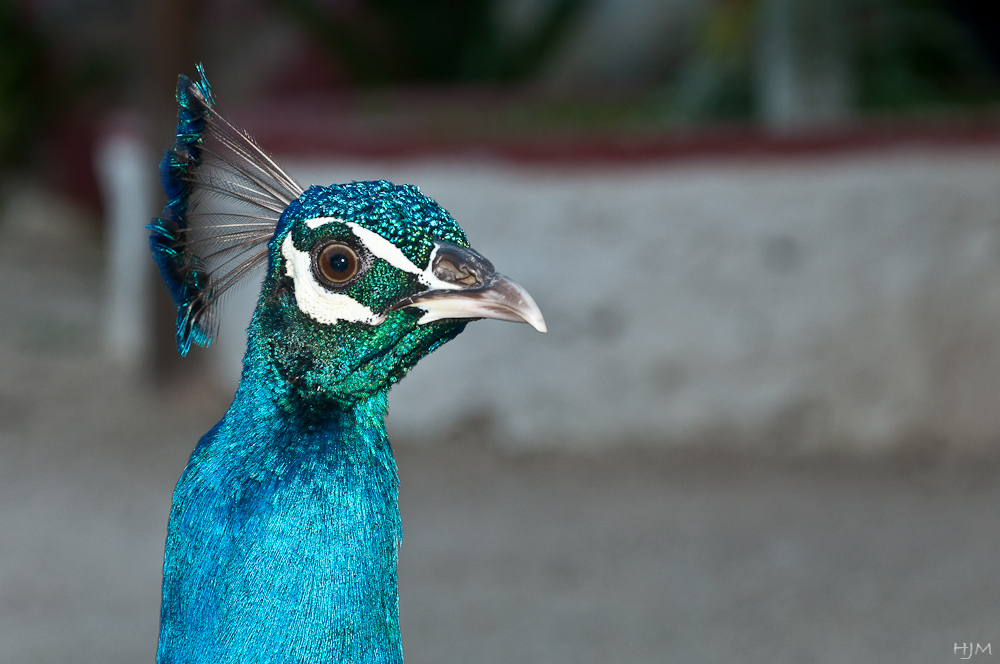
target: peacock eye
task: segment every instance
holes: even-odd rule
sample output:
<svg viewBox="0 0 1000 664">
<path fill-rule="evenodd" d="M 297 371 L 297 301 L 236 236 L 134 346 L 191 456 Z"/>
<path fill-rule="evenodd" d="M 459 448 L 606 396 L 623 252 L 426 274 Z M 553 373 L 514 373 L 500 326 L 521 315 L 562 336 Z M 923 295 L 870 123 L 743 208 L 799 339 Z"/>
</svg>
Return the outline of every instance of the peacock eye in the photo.
<svg viewBox="0 0 1000 664">
<path fill-rule="evenodd" d="M 352 247 L 341 242 L 332 242 L 321 247 L 318 252 L 314 252 L 314 266 L 317 272 L 332 286 L 344 286 L 358 274 L 361 262 L 357 253 Z"/>
</svg>

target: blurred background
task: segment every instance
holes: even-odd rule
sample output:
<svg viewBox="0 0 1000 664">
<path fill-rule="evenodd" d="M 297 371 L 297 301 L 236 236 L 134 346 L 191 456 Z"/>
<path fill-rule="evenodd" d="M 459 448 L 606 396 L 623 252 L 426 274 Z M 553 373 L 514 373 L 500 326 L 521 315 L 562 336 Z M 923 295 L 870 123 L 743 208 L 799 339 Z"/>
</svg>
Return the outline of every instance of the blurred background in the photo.
<svg viewBox="0 0 1000 664">
<path fill-rule="evenodd" d="M 400 560 L 401 617 L 407 662 L 952 661 L 969 645 L 1000 649 L 1000 407 L 1000 8 L 985 0 L 387 0 L 0 0 L 0 664 L 153 661 L 157 639 L 160 569 L 170 493 L 197 439 L 223 414 L 235 389 L 256 283 L 230 297 L 218 343 L 181 360 L 173 346 L 173 310 L 147 256 L 144 224 L 162 207 L 155 168 L 174 131 L 176 76 L 203 62 L 222 112 L 249 132 L 303 185 L 381 178 L 413 183 L 452 212 L 477 248 L 536 296 L 550 333 L 491 321 L 476 323 L 393 389 L 389 425 L 399 465 L 405 531 Z"/>
</svg>

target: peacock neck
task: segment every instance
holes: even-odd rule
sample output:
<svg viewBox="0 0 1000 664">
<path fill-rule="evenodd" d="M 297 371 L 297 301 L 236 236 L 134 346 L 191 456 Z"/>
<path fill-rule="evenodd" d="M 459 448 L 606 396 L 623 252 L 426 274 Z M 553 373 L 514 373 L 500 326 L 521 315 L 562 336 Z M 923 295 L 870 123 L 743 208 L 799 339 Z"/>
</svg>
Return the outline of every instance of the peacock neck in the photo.
<svg viewBox="0 0 1000 664">
<path fill-rule="evenodd" d="M 286 386 L 264 365 L 247 370 L 230 411 L 199 443 L 174 493 L 165 557 L 158 664 L 189 662 L 401 662 L 396 572 L 397 552 L 401 531 L 397 501 L 398 476 L 383 424 L 387 402 L 385 391 L 320 413 L 290 417 Z"/>
</svg>

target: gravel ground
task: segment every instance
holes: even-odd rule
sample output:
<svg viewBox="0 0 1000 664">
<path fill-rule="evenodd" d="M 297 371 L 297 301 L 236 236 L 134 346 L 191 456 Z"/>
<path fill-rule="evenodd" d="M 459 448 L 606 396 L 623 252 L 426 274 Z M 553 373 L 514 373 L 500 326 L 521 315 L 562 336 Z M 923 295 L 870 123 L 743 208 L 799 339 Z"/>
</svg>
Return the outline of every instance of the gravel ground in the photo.
<svg viewBox="0 0 1000 664">
<path fill-rule="evenodd" d="M 955 643 L 988 644 L 1000 656 L 1000 475 L 995 464 L 932 456 L 877 461 L 722 458 L 706 452 L 671 455 L 634 451 L 596 455 L 506 455 L 467 438 L 434 445 L 397 442 L 405 536 L 399 571 L 404 648 L 409 664 L 455 662 L 936 662 L 961 661 Z M 222 414 L 228 398 L 199 383 L 156 388 L 106 364 L 98 351 L 100 257 L 94 238 L 52 232 L 22 236 L 8 229 L 0 238 L 0 433 L 0 664 L 153 662 L 156 642 L 161 559 L 170 492 L 196 439 Z"/>
</svg>

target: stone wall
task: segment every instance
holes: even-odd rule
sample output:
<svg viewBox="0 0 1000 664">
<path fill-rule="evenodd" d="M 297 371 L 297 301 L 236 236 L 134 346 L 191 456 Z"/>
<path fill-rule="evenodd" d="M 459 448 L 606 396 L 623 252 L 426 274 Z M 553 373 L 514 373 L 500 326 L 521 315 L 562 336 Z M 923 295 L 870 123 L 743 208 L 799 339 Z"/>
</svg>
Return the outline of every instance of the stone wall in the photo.
<svg viewBox="0 0 1000 664">
<path fill-rule="evenodd" d="M 712 160 L 597 167 L 511 165 L 489 161 L 323 162 L 289 164 L 303 185 L 376 178 L 415 183 L 452 212 L 466 230 L 473 245 L 533 293 L 549 323 L 544 337 L 525 325 L 488 321 L 473 323 L 462 336 L 419 365 L 392 393 L 391 427 L 398 437 L 433 438 L 469 429 L 514 448 L 603 447 L 626 443 L 751 449 L 766 453 L 834 451 L 878 455 L 904 446 L 989 451 L 1000 441 L 1000 152 L 995 148 L 966 149 L 937 147 L 805 157 Z M 235 380 L 250 297 L 237 295 L 231 304 L 216 356 L 221 374 Z"/>
</svg>

